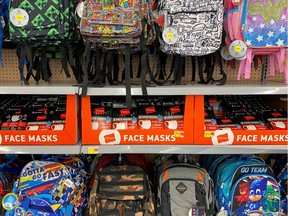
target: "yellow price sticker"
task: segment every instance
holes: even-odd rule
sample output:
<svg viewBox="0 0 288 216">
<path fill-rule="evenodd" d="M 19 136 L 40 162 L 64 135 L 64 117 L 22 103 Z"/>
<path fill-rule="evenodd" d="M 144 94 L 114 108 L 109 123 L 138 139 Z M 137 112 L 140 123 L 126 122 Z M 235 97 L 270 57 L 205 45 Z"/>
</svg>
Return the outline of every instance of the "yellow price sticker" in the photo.
<svg viewBox="0 0 288 216">
<path fill-rule="evenodd" d="M 173 34 L 174 33 L 171 32 L 167 33 L 167 38 L 171 40 L 172 38 L 173 40 Z"/>
<path fill-rule="evenodd" d="M 211 138 L 212 136 L 212 132 L 208 131 L 205 131 L 204 134 L 204 138 Z"/>
<path fill-rule="evenodd" d="M 18 21 L 22 21 L 23 19 L 23 15 L 19 13 L 17 14 L 16 15 L 16 20 Z"/>
<path fill-rule="evenodd" d="M 177 138 L 184 138 L 184 132 L 182 131 L 174 131 L 174 137 Z"/>
<path fill-rule="evenodd" d="M 88 154 L 98 154 L 99 150 L 98 151 L 98 147 L 88 147 Z"/>
<path fill-rule="evenodd" d="M 236 45 L 234 49 L 236 53 L 237 51 L 237 53 L 241 51 L 241 47 L 242 46 L 238 45 L 237 46 Z"/>
</svg>

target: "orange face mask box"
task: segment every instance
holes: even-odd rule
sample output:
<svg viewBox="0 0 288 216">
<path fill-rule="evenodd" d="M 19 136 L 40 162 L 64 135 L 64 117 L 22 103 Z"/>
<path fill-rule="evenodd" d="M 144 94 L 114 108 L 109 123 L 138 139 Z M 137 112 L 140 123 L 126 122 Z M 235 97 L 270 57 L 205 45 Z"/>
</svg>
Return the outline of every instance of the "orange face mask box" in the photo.
<svg viewBox="0 0 288 216">
<path fill-rule="evenodd" d="M 172 109 L 172 113 L 178 118 L 184 112 L 183 120 L 177 119 L 178 122 L 178 127 L 173 126 L 171 129 L 166 129 L 164 125 L 165 123 L 162 104 L 156 103 L 152 98 L 148 103 L 140 98 L 136 98 L 135 103 L 137 103 L 137 116 L 136 114 L 134 108 L 127 109 L 127 107 L 118 107 L 113 109 L 112 124 L 112 129 L 92 130 L 92 125 L 91 100 L 94 101 L 100 97 L 94 96 L 82 98 L 82 141 L 83 145 L 160 145 L 189 145 L 193 144 L 193 121 L 194 96 L 186 96 L 184 100 L 186 105 L 180 105 L 176 111 L 176 106 Z M 183 121 L 183 123 L 179 123 L 179 122 Z M 181 109 L 182 106 L 183 112 Z"/>
<path fill-rule="evenodd" d="M 195 109 L 194 132 L 194 144 L 199 145 L 251 145 L 287 145 L 288 141 L 288 135 L 287 130 L 275 129 L 270 130 L 266 125 L 254 116 L 242 116 L 236 121 L 241 120 L 239 124 L 240 126 L 232 127 L 227 127 L 228 123 L 226 118 L 223 126 L 216 130 L 209 130 L 205 129 L 205 125 L 204 121 L 205 117 L 204 106 L 204 96 L 195 96 L 195 103 L 194 111 Z M 279 128 L 284 127 L 283 123 L 278 123 Z"/>
<path fill-rule="evenodd" d="M 62 119 L 58 120 L 49 115 L 40 114 L 38 115 L 32 115 L 34 119 L 29 119 L 25 120 L 25 124 L 26 130 L 22 128 L 22 130 L 2 130 L 6 127 L 0 129 L 0 144 L 3 145 L 76 145 L 80 137 L 80 118 L 81 114 L 80 105 L 80 100 L 79 96 L 73 95 L 67 95 L 66 99 L 66 107 L 65 118 L 62 113 Z M 23 119 L 23 115 L 15 115 L 13 118 L 14 123 L 19 125 Z M 6 122 L 2 122 L 2 124 Z"/>
</svg>

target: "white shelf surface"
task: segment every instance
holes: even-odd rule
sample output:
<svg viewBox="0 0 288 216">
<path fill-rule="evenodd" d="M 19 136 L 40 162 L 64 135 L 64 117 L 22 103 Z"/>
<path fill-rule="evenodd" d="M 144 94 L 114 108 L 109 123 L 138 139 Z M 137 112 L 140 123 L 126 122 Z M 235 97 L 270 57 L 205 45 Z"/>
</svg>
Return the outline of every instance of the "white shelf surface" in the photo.
<svg viewBox="0 0 288 216">
<path fill-rule="evenodd" d="M 28 85 L 24 85 L 26 84 L 19 82 L 21 81 L 0 81 L 0 94 L 41 94 L 58 95 L 77 94 L 79 90 L 79 86 L 76 85 L 76 82 L 70 82 L 72 81 L 64 82 L 41 82 L 38 84 L 34 82 L 30 81 L 32 82 Z"/>
<path fill-rule="evenodd" d="M 22 145 L 4 146 L 0 146 L 0 154 L 79 154 L 81 149 L 81 145 L 77 145 L 63 145 L 47 146 L 41 145 L 43 146 L 31 145 L 26 145 L 28 146 Z"/>
<path fill-rule="evenodd" d="M 182 85 L 167 85 L 163 86 L 147 87 L 148 95 L 212 95 L 210 94 L 217 95 L 267 95 L 288 94 L 288 86 L 284 82 L 276 81 L 268 81 L 264 83 L 260 81 L 246 80 L 237 81 L 228 81 L 224 86 L 218 86 L 214 84 L 203 85 L 199 84 L 191 84 L 193 83 Z M 126 95 L 125 85 L 115 85 L 117 86 L 93 87 L 89 87 L 88 90 L 87 95 L 102 96 L 109 96 L 113 95 L 117 96 Z M 132 86 L 131 91 L 131 95 L 142 95 L 142 90 L 140 86 Z"/>
<path fill-rule="evenodd" d="M 261 154 L 268 153 L 283 154 L 287 153 L 287 146 L 283 145 L 229 145 L 231 146 L 224 145 L 220 146 L 206 145 L 149 145 L 109 145 L 111 146 L 105 145 L 83 145 L 81 148 L 81 153 L 85 154 L 92 153 L 106 154 L 119 153 L 133 153 L 156 154 Z"/>
</svg>

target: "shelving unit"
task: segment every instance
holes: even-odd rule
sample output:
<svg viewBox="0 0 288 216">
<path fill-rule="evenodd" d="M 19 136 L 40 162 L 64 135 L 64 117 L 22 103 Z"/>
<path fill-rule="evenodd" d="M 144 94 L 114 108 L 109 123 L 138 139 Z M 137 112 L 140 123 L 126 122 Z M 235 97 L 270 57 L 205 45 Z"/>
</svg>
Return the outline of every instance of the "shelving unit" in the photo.
<svg viewBox="0 0 288 216">
<path fill-rule="evenodd" d="M 278 154 L 287 153 L 287 146 L 283 145 L 157 145 L 157 143 L 154 145 L 95 145 L 84 146 L 80 140 L 77 145 L 36 146 L 26 145 L 0 146 L 0 154 L 39 154 L 43 153 L 50 154 L 83 154 L 126 153 L 135 153 L 158 154 L 172 153 L 211 154 L 261 154 L 273 153 Z M 226 85 L 222 86 L 210 85 L 190 84 L 175 86 L 166 86 L 148 87 L 148 95 L 207 95 L 212 93 L 216 95 L 277 95 L 288 95 L 288 89 L 286 85 L 275 81 L 271 81 L 264 83 L 260 81 L 228 81 Z M 36 84 L 31 84 L 27 86 L 16 81 L 5 82 L 1 80 L 0 85 L 0 94 L 65 94 L 69 95 L 74 94 L 81 94 L 81 87 L 74 82 L 55 82 Z M 125 95 L 125 86 L 108 86 L 101 88 L 88 87 L 88 95 L 92 96 L 109 96 L 107 95 L 121 96 Z M 141 86 L 134 86 L 131 91 L 133 96 L 142 95 Z"/>
</svg>

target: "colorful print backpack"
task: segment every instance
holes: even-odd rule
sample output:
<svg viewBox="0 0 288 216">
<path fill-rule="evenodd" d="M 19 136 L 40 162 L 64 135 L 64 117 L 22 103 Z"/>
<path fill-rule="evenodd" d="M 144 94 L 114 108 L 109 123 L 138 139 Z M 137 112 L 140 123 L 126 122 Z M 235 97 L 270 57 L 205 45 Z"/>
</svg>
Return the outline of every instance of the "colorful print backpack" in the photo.
<svg viewBox="0 0 288 216">
<path fill-rule="evenodd" d="M 226 44 L 228 47 L 226 48 L 231 56 L 240 61 L 238 76 L 238 81 L 243 74 L 246 79 L 250 79 L 251 67 L 254 56 L 259 55 L 269 55 L 270 67 L 270 75 L 275 76 L 275 69 L 280 72 L 286 72 L 286 83 L 288 83 L 288 65 L 284 63 L 287 61 L 287 50 L 288 40 L 287 36 L 288 28 L 287 22 L 288 10 L 287 1 L 283 0 L 247 0 L 237 1 L 227 0 L 225 3 L 225 11 L 226 11 L 224 23 L 224 28 L 226 32 Z"/>
<path fill-rule="evenodd" d="M 83 11 L 80 23 L 80 31 L 83 36 L 85 43 L 101 47 L 101 49 L 124 49 L 126 43 L 132 47 L 139 46 L 141 36 L 146 39 L 146 43 L 149 43 L 155 39 L 155 32 L 152 24 L 151 15 L 151 8 L 149 0 L 88 0 L 83 2 Z"/>
</svg>

